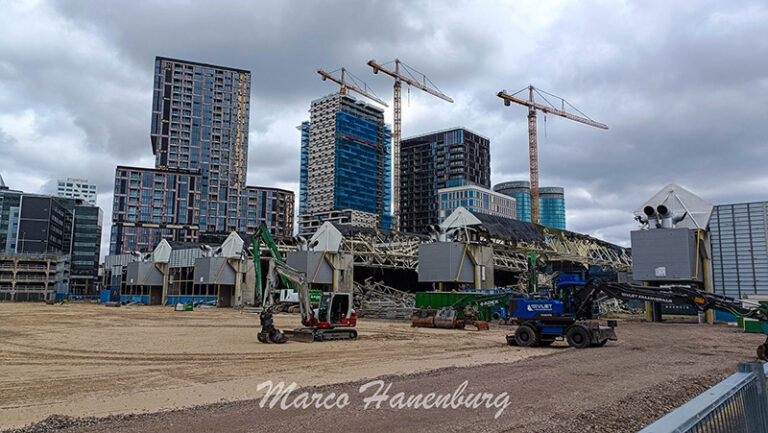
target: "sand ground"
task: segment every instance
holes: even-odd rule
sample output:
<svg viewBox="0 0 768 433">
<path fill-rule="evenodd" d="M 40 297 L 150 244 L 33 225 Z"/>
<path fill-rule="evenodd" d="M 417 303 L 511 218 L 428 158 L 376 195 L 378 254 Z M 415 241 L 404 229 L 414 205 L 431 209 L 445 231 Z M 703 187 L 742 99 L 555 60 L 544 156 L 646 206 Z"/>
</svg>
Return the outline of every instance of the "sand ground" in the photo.
<svg viewBox="0 0 768 433">
<path fill-rule="evenodd" d="M 231 309 L 201 309 L 191 312 L 174 312 L 171 307 L 130 307 L 112 308 L 90 304 L 49 305 L 0 302 L 0 429 L 36 422 L 52 414 L 76 416 L 102 416 L 118 413 L 140 413 L 219 402 L 244 400 L 259 397 L 255 386 L 266 380 L 294 382 L 301 386 L 329 384 L 366 379 L 388 374 L 405 374 L 447 367 L 457 367 L 509 362 L 552 353 L 552 348 L 526 349 L 507 346 L 504 339 L 509 329 L 494 327 L 488 331 L 411 328 L 407 322 L 361 319 L 358 323 L 359 340 L 351 342 L 293 343 L 281 345 L 261 345 L 256 338 L 259 327 L 258 316 Z M 283 330 L 299 326 L 298 315 L 278 315 L 275 323 Z"/>
</svg>

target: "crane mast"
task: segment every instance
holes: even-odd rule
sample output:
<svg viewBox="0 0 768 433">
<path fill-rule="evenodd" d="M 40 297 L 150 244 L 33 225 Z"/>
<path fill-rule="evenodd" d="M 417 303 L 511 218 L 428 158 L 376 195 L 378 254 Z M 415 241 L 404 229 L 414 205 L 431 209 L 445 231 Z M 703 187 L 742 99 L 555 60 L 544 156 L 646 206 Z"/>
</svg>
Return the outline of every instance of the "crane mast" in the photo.
<svg viewBox="0 0 768 433">
<path fill-rule="evenodd" d="M 411 77 L 401 74 L 401 66 L 405 65 L 398 59 L 394 59 L 395 69 L 393 70 L 388 69 L 371 59 L 367 64 L 373 68 L 374 75 L 381 71 L 394 79 L 394 87 L 393 110 L 394 117 L 392 147 L 392 162 L 393 174 L 392 203 L 393 229 L 399 232 L 400 226 L 400 151 L 402 120 L 401 97 L 402 82 L 453 104 L 454 100 L 440 91 L 427 85 L 428 79 L 422 74 L 423 82 L 419 82 Z"/>
<path fill-rule="evenodd" d="M 507 94 L 505 90 L 498 92 L 497 96 L 504 100 L 505 106 L 510 106 L 512 102 L 528 107 L 529 162 L 531 193 L 531 221 L 534 223 L 540 223 L 539 201 L 539 172 L 538 155 L 537 132 L 537 110 L 550 114 L 556 115 L 567 119 L 602 129 L 608 129 L 607 125 L 595 121 L 585 116 L 579 116 L 565 111 L 565 107 L 566 101 L 560 98 L 562 105 L 562 109 L 558 109 L 553 106 L 544 105 L 535 101 L 534 97 L 534 93 L 538 93 L 537 89 L 531 85 L 527 86 L 528 94 L 528 101 L 515 97 L 518 92 L 514 94 Z"/>
</svg>

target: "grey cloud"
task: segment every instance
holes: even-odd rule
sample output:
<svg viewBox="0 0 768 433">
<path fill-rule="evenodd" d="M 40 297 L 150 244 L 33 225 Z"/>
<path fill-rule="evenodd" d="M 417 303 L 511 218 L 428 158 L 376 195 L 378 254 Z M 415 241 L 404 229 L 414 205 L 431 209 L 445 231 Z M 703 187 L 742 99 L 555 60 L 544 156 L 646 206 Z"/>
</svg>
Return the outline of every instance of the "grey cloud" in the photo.
<svg viewBox="0 0 768 433">
<path fill-rule="evenodd" d="M 408 135 L 462 124 L 491 138 L 492 182 L 528 178 L 526 108 L 504 106 L 494 94 L 502 88 L 513 91 L 530 83 L 562 96 L 611 129 L 603 131 L 558 118 L 539 116 L 541 184 L 565 186 L 570 228 L 624 244 L 633 225 L 631 211 L 667 183 L 676 182 L 715 203 L 766 199 L 765 151 L 768 110 L 768 41 L 763 36 L 768 10 L 760 1 L 717 2 L 709 0 L 679 5 L 663 1 L 574 3 L 540 2 L 535 9 L 520 3 L 448 3 L 377 1 L 189 3 L 62 1 L 40 6 L 39 19 L 50 24 L 21 45 L 0 30 L 0 118 L 30 110 L 39 114 L 35 132 L 58 153 L 60 140 L 83 141 L 74 151 L 88 153 L 73 166 L 63 167 L 25 151 L 35 144 L 0 135 L 3 158 L 0 168 L 7 182 L 15 178 L 37 184 L 59 177 L 82 175 L 98 182 L 100 192 L 111 192 L 115 165 L 152 165 L 149 138 L 152 68 L 156 54 L 250 69 L 253 73 L 248 184 L 295 184 L 298 179 L 299 133 L 293 127 L 307 118 L 310 100 L 335 91 L 334 86 L 320 80 L 314 70 L 346 66 L 388 102 L 392 96 L 392 80 L 372 73 L 364 63 L 372 57 L 383 63 L 397 57 L 425 73 L 457 103 L 447 104 L 413 89 L 404 113 L 404 133 Z M 106 233 L 111 209 L 105 209 Z"/>
</svg>

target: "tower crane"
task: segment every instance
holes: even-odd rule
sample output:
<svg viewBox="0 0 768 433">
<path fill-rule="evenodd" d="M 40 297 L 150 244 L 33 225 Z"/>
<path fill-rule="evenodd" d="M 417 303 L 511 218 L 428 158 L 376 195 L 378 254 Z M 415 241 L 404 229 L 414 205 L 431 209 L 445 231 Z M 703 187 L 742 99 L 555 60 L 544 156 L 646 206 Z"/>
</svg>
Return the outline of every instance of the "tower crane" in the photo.
<svg viewBox="0 0 768 433">
<path fill-rule="evenodd" d="M 367 64 L 373 68 L 373 73 L 376 74 L 380 71 L 394 79 L 394 110 L 394 125 L 392 149 L 393 173 L 393 201 L 392 205 L 393 221 L 393 226 L 394 230 L 399 230 L 400 224 L 400 153 L 401 131 L 402 120 L 401 113 L 401 88 L 403 83 L 424 91 L 445 101 L 453 104 L 454 100 L 441 92 L 425 75 L 420 73 L 409 67 L 398 59 L 394 59 L 394 70 L 388 69 L 383 65 L 376 63 L 375 60 L 370 60 Z M 421 76 L 417 79 L 415 74 Z M 401 73 L 406 72 L 407 76 Z"/>
<path fill-rule="evenodd" d="M 367 85 L 363 84 L 363 88 L 358 87 L 355 83 L 347 80 L 347 74 L 353 77 L 343 66 L 340 70 L 341 79 L 337 78 L 332 75 L 335 71 L 328 73 L 321 69 L 316 72 L 321 75 L 323 81 L 330 80 L 340 85 L 340 94 L 346 94 L 347 90 L 351 90 L 380 104 L 385 107 L 389 107 L 386 103 L 367 89 Z"/>
<path fill-rule="evenodd" d="M 607 130 L 608 126 L 593 120 L 589 118 L 563 99 L 530 86 L 512 94 L 507 94 L 505 90 L 498 92 L 497 96 L 503 99 L 505 106 L 510 106 L 512 102 L 528 107 L 529 162 L 531 191 L 531 221 L 536 224 L 540 223 L 539 214 L 539 177 L 536 110 L 555 115 L 594 127 Z M 560 100 L 561 109 L 556 108 L 549 102 L 544 94 Z M 551 105 L 549 106 L 534 101 L 534 93 L 538 94 L 545 101 Z M 528 101 L 514 96 L 528 89 Z M 581 114 L 581 116 L 564 111 L 566 104 Z"/>
</svg>

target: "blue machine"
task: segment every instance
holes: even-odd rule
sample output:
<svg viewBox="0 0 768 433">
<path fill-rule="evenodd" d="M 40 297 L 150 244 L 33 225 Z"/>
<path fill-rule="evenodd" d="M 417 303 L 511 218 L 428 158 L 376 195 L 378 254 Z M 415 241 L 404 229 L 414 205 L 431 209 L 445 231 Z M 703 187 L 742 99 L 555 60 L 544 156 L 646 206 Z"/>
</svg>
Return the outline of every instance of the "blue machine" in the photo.
<svg viewBox="0 0 768 433">
<path fill-rule="evenodd" d="M 602 346 L 609 340 L 616 340 L 615 329 L 617 321 L 608 321 L 607 326 L 595 321 L 579 320 L 581 304 L 573 295 L 586 285 L 585 281 L 565 281 L 557 284 L 555 293 L 547 297 L 536 299 L 522 297 L 509 299 L 509 322 L 519 325 L 514 335 L 507 336 L 507 341 L 509 345 L 530 346 L 548 346 L 558 339 L 565 339 L 571 347 L 582 348 L 593 346 Z"/>
</svg>

